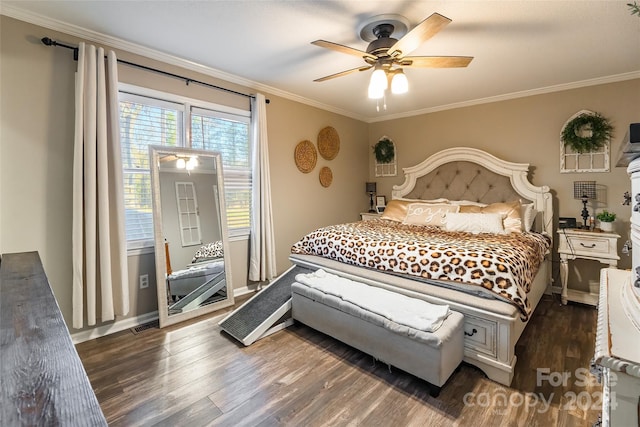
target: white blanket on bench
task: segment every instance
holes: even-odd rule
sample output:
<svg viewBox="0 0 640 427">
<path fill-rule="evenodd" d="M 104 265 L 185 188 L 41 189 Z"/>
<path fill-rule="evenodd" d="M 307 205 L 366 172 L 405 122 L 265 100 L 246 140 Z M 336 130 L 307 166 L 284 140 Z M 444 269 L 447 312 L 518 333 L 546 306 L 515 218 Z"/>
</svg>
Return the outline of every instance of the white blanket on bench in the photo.
<svg viewBox="0 0 640 427">
<path fill-rule="evenodd" d="M 373 286 L 368 285 L 338 276 L 320 269 L 312 273 L 296 275 L 297 282 L 342 299 L 369 311 L 380 315 L 392 321 L 421 331 L 432 332 L 437 330 L 450 313 L 449 305 L 438 305 Z"/>
</svg>

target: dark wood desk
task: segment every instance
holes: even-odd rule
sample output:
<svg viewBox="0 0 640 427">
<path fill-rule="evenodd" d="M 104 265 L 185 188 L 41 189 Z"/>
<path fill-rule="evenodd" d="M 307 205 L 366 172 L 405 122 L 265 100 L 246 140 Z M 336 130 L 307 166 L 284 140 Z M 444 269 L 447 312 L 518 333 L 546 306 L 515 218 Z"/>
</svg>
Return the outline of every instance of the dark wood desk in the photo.
<svg viewBox="0 0 640 427">
<path fill-rule="evenodd" d="M 106 421 L 72 341 L 43 269 L 38 252 L 3 254 L 0 267 L 0 426 L 107 426 Z"/>
</svg>

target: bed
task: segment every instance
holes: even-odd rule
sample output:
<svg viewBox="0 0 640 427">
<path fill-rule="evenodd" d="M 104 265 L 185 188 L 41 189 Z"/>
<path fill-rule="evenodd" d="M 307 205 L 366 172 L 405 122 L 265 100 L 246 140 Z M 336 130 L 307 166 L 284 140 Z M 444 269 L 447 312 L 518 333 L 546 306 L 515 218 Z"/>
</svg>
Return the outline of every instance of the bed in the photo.
<svg viewBox="0 0 640 427">
<path fill-rule="evenodd" d="M 481 368 L 489 378 L 506 385 L 511 383 L 516 362 L 515 345 L 544 292 L 550 290 L 551 272 L 549 249 L 552 245 L 552 201 L 548 186 L 534 186 L 528 179 L 529 165 L 503 161 L 481 150 L 457 146 L 435 154 L 416 166 L 404 169 L 405 182 L 393 188 L 391 201 L 381 219 L 324 227 L 305 236 L 293 246 L 290 259 L 294 264 L 309 268 L 324 270 L 353 280 L 387 289 L 438 304 L 445 304 L 464 315 L 464 361 Z M 406 208 L 406 213 L 392 211 L 400 206 Z M 528 258 L 517 258 L 524 252 L 530 253 Z M 515 226 L 527 229 L 515 233 Z M 402 222 L 393 217 L 405 215 Z M 487 263 L 485 270 L 475 267 Z M 456 256 L 464 252 L 467 257 Z"/>
<path fill-rule="evenodd" d="M 203 245 L 195 252 L 191 263 L 182 269 L 171 271 L 167 278 L 167 287 L 169 298 L 169 312 L 174 313 L 182 312 L 198 306 L 218 293 L 220 298 L 226 297 L 225 267 L 221 240 Z"/>
</svg>

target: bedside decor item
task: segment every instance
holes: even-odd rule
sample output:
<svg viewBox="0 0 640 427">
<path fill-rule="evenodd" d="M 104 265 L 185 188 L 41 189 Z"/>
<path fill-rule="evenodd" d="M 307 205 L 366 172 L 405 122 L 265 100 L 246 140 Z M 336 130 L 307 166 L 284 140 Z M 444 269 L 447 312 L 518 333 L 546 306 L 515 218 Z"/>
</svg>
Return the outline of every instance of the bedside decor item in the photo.
<svg viewBox="0 0 640 427">
<path fill-rule="evenodd" d="M 319 175 L 319 179 L 322 186 L 326 188 L 330 186 L 332 182 L 333 178 L 332 172 L 330 168 L 325 166 L 321 168 Z"/>
<path fill-rule="evenodd" d="M 391 139 L 384 135 L 373 147 L 373 149 L 375 160 L 375 177 L 386 176 L 397 176 L 397 166 L 395 145 Z"/>
<path fill-rule="evenodd" d="M 340 139 L 337 131 L 331 126 L 327 126 L 320 131 L 318 135 L 317 144 L 319 153 L 323 158 L 327 160 L 331 160 L 335 158 L 339 152 L 340 146 Z"/>
<path fill-rule="evenodd" d="M 389 138 L 385 136 L 376 143 L 373 148 L 376 160 L 379 163 L 390 163 L 394 160 L 395 156 L 395 148 L 393 142 Z"/>
<path fill-rule="evenodd" d="M 596 217 L 600 222 L 600 228 L 602 231 L 609 232 L 613 231 L 613 223 L 616 218 L 616 214 L 608 212 L 607 210 L 603 210 L 602 212 L 597 214 Z"/>
<path fill-rule="evenodd" d="M 376 210 L 379 214 L 383 213 L 386 207 L 386 198 L 383 194 L 382 196 L 376 196 Z"/>
<path fill-rule="evenodd" d="M 369 193 L 370 199 L 370 208 L 368 212 L 371 213 L 377 213 L 375 209 L 374 208 L 374 194 L 375 194 L 377 190 L 376 186 L 377 188 L 376 182 L 366 182 L 366 192 Z"/>
<path fill-rule="evenodd" d="M 589 213 L 587 207 L 587 203 L 589 199 L 596 200 L 596 181 L 574 181 L 574 199 L 580 199 L 583 204 L 583 208 L 581 214 L 583 221 L 583 228 L 588 230 L 589 226 L 588 223 Z"/>
<path fill-rule="evenodd" d="M 563 126 L 560 132 L 560 173 L 589 172 L 610 172 L 610 150 L 613 127 L 609 121 L 598 113 L 587 110 L 581 110 L 570 117 Z"/>
<path fill-rule="evenodd" d="M 562 130 L 561 137 L 562 142 L 576 152 L 583 153 L 597 150 L 603 147 L 610 140 L 613 131 L 613 127 L 608 120 L 598 113 L 582 113 L 569 121 Z"/>
<path fill-rule="evenodd" d="M 294 152 L 294 156 L 296 165 L 300 171 L 304 173 L 308 173 L 312 171 L 316 165 L 317 159 L 317 153 L 314 145 L 308 140 L 305 140 L 298 143 L 295 148 Z"/>
</svg>

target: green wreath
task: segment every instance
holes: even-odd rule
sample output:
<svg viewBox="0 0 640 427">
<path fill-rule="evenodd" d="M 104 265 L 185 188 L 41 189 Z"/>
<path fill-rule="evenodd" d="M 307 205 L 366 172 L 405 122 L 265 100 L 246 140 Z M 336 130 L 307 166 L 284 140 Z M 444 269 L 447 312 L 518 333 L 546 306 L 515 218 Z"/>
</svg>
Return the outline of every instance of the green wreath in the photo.
<svg viewBox="0 0 640 427">
<path fill-rule="evenodd" d="M 595 151 L 603 147 L 612 136 L 613 128 L 607 119 L 597 113 L 593 114 L 583 113 L 568 122 L 561 133 L 561 139 L 563 143 L 577 153 L 582 153 Z M 580 136 L 581 132 L 586 129 L 591 130 L 591 136 Z"/>
<path fill-rule="evenodd" d="M 387 138 L 382 138 L 377 142 L 373 148 L 376 160 L 379 163 L 389 163 L 393 161 L 395 155 L 394 146 L 393 142 Z"/>
</svg>

